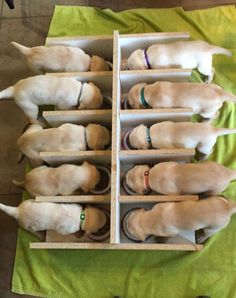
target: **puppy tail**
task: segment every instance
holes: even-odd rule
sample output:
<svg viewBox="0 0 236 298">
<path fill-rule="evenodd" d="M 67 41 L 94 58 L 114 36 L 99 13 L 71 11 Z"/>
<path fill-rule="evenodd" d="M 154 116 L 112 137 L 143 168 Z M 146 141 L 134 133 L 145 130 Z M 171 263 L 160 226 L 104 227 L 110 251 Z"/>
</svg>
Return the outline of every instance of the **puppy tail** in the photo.
<svg viewBox="0 0 236 298">
<path fill-rule="evenodd" d="M 216 136 L 221 136 L 225 135 L 234 134 L 236 133 L 236 129 L 221 128 L 216 128 Z"/>
<path fill-rule="evenodd" d="M 14 97 L 14 86 L 10 86 L 12 87 L 9 87 L 5 89 L 0 92 L 0 99 L 10 99 Z"/>
<path fill-rule="evenodd" d="M 216 46 L 212 46 L 211 49 L 211 53 L 214 54 L 221 54 L 229 56 L 232 56 L 232 53 L 228 50 L 224 48 Z"/>
<path fill-rule="evenodd" d="M 20 44 L 13 41 L 11 43 L 18 51 L 19 49 L 19 52 L 25 56 L 29 55 L 31 50 L 31 48 L 27 47 L 24 46 Z"/>
<path fill-rule="evenodd" d="M 20 188 L 25 189 L 24 185 L 25 183 L 25 181 L 19 181 L 15 179 L 13 179 L 12 182 L 14 184 Z"/>
<path fill-rule="evenodd" d="M 19 212 L 18 211 L 18 207 L 13 207 L 5 205 L 1 203 L 0 204 L 0 210 L 2 210 L 2 211 L 10 216 L 16 218 L 14 219 L 18 219 Z"/>
</svg>

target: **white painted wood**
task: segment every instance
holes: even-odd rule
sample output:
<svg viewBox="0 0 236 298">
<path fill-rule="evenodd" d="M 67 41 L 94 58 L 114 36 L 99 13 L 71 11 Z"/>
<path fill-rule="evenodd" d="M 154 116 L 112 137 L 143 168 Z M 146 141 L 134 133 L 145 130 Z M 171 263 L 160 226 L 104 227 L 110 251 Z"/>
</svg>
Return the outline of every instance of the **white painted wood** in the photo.
<svg viewBox="0 0 236 298">
<path fill-rule="evenodd" d="M 131 88 L 136 84 L 146 82 L 147 84 L 151 84 L 157 81 L 183 82 L 187 82 L 190 80 L 191 74 L 192 69 L 179 69 L 176 68 L 172 69 L 161 69 L 157 70 L 153 69 L 149 70 L 133 70 L 121 71 L 120 74 L 120 78 L 122 89 L 122 93 L 128 93 Z"/>
<path fill-rule="evenodd" d="M 194 201 L 198 200 L 198 196 L 196 195 L 138 195 L 134 196 L 126 195 L 123 195 L 119 196 L 119 202 L 122 203 L 142 203 L 149 202 L 147 203 L 164 202 L 170 202 L 187 201 L 189 200 Z"/>
<path fill-rule="evenodd" d="M 146 49 L 153 44 L 163 44 L 178 41 L 184 40 L 188 40 L 190 36 L 189 33 L 185 32 L 162 32 L 160 33 L 154 32 L 150 33 L 132 34 L 120 35 L 120 40 L 122 59 L 124 58 L 128 58 L 132 52 L 136 50 L 137 49 Z"/>
<path fill-rule="evenodd" d="M 191 118 L 193 114 L 192 109 L 186 108 L 174 108 L 172 109 L 151 109 L 125 110 L 121 110 L 120 113 L 120 119 L 123 127 L 124 126 L 136 126 L 140 124 L 140 123 L 144 123 L 147 125 L 151 125 L 154 123 L 164 121 L 168 121 L 168 120 L 177 122 L 186 121 L 190 121 Z"/>
<path fill-rule="evenodd" d="M 84 161 L 85 160 L 94 163 L 110 164 L 111 162 L 111 150 L 97 150 L 95 151 L 86 151 L 66 152 L 40 152 L 40 157 L 45 161 L 52 166 L 54 166 L 66 163 L 71 163 L 78 164 Z"/>
<path fill-rule="evenodd" d="M 65 203 L 110 203 L 110 194 L 106 194 L 108 195 L 81 195 L 61 196 L 36 196 L 35 200 L 37 201 L 44 202 Z"/>
<path fill-rule="evenodd" d="M 112 111 L 110 109 L 108 110 L 81 110 L 59 111 L 45 111 L 43 112 L 43 116 L 51 125 L 55 127 L 60 125 L 64 123 L 72 123 L 77 124 L 86 125 L 90 123 L 95 123 L 108 126 L 111 126 Z"/>
<path fill-rule="evenodd" d="M 61 37 L 48 37 L 46 40 L 46 46 L 50 46 L 61 45 L 69 46 L 78 47 L 82 49 L 88 54 L 91 56 L 93 55 L 97 55 L 109 60 L 112 61 L 113 51 L 113 36 L 111 35 L 102 35 L 98 36 L 83 36 Z"/>
<path fill-rule="evenodd" d="M 125 163 L 125 162 L 137 164 L 140 163 L 155 163 L 159 161 L 171 161 L 169 160 L 178 161 L 190 161 L 192 157 L 193 157 L 195 153 L 195 149 L 152 149 L 148 150 L 121 150 L 119 153 L 120 160 Z"/>
<path fill-rule="evenodd" d="M 203 249 L 203 245 L 197 244 L 156 244 L 150 243 L 152 244 L 132 243 L 113 244 L 107 243 L 85 243 L 53 242 L 32 242 L 34 243 L 30 243 L 30 248 L 33 249 L 107 249 L 112 250 L 110 249 L 121 250 L 167 250 L 171 251 L 175 250 L 180 251 L 199 251 Z"/>
<path fill-rule="evenodd" d="M 118 112 L 120 107 L 118 103 L 118 99 L 120 96 L 120 82 L 119 77 L 120 67 L 119 67 L 121 59 L 120 47 L 119 42 L 119 32 L 114 30 L 113 53 L 113 96 L 112 94 L 113 101 L 112 124 L 112 164 L 111 169 L 112 167 L 111 186 L 111 243 L 119 243 L 119 206 L 118 202 L 119 184 L 119 177 L 118 175 L 120 166 L 119 165 L 118 151 L 119 149 L 119 143 L 120 135 L 119 137 L 120 127 L 119 116 Z"/>
</svg>

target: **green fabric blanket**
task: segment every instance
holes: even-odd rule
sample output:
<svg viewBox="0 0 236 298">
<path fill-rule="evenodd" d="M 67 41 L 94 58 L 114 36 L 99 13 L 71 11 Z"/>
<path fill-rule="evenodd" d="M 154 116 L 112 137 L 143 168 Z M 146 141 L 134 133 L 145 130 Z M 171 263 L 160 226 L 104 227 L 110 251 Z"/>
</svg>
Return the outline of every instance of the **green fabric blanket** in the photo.
<svg viewBox="0 0 236 298">
<path fill-rule="evenodd" d="M 236 297 L 236 215 L 227 227 L 207 241 L 203 251 L 196 252 L 141 251 L 71 250 L 57 251 L 29 250 L 29 242 L 38 240 L 28 233 L 20 229 L 18 239 L 14 271 L 12 283 L 12 291 L 16 293 L 27 294 L 45 297 L 90 297 L 103 298 L 117 296 L 128 298 L 138 297 L 179 298 L 189 298 L 204 294 L 216 298 L 231 298 Z M 73 7 L 57 6 L 54 13 L 49 32 L 50 37 L 61 36 L 111 34 L 115 28 L 122 33 L 175 31 L 188 31 L 193 39 L 201 39 L 230 49 L 234 53 L 232 58 L 219 55 L 214 57 L 215 76 L 214 81 L 228 91 L 236 94 L 236 29 L 236 11 L 234 6 L 220 7 L 211 9 L 186 12 L 181 8 L 163 9 L 137 9 L 115 13 L 109 9 L 105 10 L 83 7 Z M 236 136 L 232 135 L 219 138 L 210 159 L 217 161 L 228 167 L 236 169 Z M 232 103 L 226 103 L 214 125 L 220 127 L 236 127 L 236 105 Z M 230 186 L 223 194 L 230 199 L 236 199 L 236 182 L 232 182 Z M 199 80 L 199 75 L 194 78 Z"/>
</svg>

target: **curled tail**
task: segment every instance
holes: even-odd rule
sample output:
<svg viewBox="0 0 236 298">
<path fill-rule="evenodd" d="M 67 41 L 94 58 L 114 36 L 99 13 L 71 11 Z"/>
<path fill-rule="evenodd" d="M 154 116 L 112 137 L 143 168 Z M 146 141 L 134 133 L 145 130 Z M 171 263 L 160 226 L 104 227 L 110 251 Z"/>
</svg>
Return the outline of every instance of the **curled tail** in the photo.
<svg viewBox="0 0 236 298">
<path fill-rule="evenodd" d="M 31 48 L 27 47 L 24 46 L 20 44 L 13 41 L 13 42 L 10 43 L 13 45 L 18 51 L 19 49 L 19 52 L 25 56 L 29 55 L 31 51 Z"/>
<path fill-rule="evenodd" d="M 229 56 L 232 56 L 232 53 L 228 50 L 224 48 L 217 46 L 211 46 L 211 53 L 214 54 L 221 54 Z"/>
<path fill-rule="evenodd" d="M 5 89 L 0 92 L 0 99 L 10 99 L 14 97 L 14 86 L 10 86 L 12 87 L 9 87 Z"/>
<path fill-rule="evenodd" d="M 25 181 L 18 181 L 15 179 L 13 179 L 12 182 L 14 184 L 20 188 L 25 189 L 25 185 L 24 187 Z"/>
<path fill-rule="evenodd" d="M 236 133 L 236 129 L 224 128 L 216 128 L 216 131 L 215 132 L 217 136 L 220 136 L 232 134 Z"/>
<path fill-rule="evenodd" d="M 0 210 L 2 210 L 2 211 L 10 216 L 16 218 L 14 219 L 18 219 L 19 212 L 18 211 L 18 207 L 13 207 L 5 205 L 0 203 Z"/>
</svg>

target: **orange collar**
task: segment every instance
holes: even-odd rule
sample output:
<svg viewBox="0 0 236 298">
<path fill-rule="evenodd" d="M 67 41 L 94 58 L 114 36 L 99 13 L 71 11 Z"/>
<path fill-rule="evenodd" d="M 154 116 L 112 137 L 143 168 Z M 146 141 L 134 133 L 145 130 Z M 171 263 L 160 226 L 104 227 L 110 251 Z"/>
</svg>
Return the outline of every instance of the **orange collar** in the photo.
<svg viewBox="0 0 236 298">
<path fill-rule="evenodd" d="M 146 170 L 144 173 L 144 183 L 147 190 L 150 189 L 149 180 L 149 170 Z"/>
</svg>

